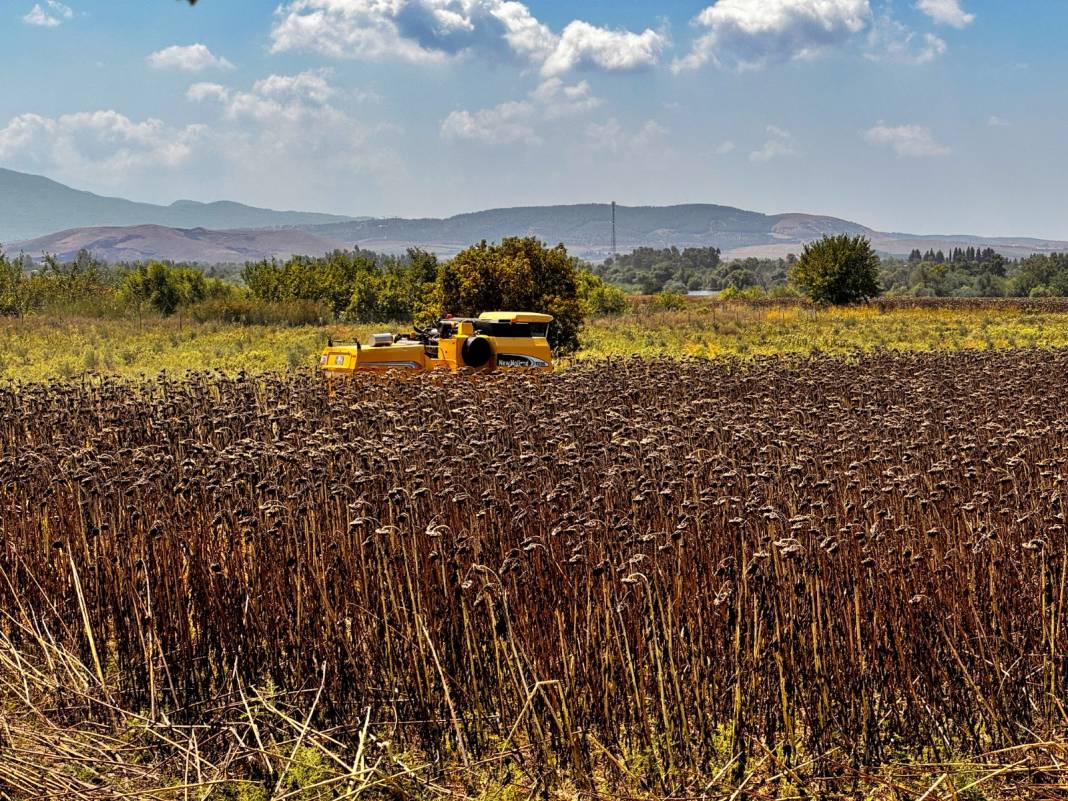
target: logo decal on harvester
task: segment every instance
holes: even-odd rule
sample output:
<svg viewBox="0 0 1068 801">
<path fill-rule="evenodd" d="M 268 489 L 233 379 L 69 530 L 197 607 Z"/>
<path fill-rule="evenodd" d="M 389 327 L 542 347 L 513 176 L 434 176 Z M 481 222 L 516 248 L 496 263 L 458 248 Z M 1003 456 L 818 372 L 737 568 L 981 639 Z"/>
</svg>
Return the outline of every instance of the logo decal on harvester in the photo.
<svg viewBox="0 0 1068 801">
<path fill-rule="evenodd" d="M 498 367 L 522 368 L 540 368 L 548 366 L 547 362 L 535 357 L 516 354 L 499 354 L 497 358 L 497 363 Z"/>
</svg>

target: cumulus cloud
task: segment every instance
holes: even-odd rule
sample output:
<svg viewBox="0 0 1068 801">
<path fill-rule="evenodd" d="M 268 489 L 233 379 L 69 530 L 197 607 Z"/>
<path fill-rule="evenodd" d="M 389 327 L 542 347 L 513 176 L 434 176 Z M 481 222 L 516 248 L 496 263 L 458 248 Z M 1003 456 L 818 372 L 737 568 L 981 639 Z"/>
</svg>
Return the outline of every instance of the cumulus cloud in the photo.
<svg viewBox="0 0 1068 801">
<path fill-rule="evenodd" d="M 881 122 L 863 133 L 865 141 L 874 146 L 891 148 L 899 157 L 935 157 L 948 155 L 952 149 L 939 143 L 927 127 L 916 125 L 907 125 L 891 126 Z"/>
<path fill-rule="evenodd" d="M 768 137 L 764 144 L 760 149 L 753 151 L 748 155 L 751 162 L 764 163 L 777 159 L 796 155 L 793 136 L 789 131 L 769 124 L 766 129 Z"/>
<path fill-rule="evenodd" d="M 207 82 L 200 82 L 190 86 L 186 93 L 187 99 L 196 102 L 211 100 L 224 101 L 230 96 L 230 90 L 225 86 L 217 83 Z"/>
<path fill-rule="evenodd" d="M 474 111 L 460 110 L 451 112 L 441 124 L 441 135 L 448 140 L 472 140 L 492 144 L 504 144 L 520 142 L 530 145 L 540 145 L 543 141 L 542 127 L 544 123 L 584 113 L 601 105 L 601 100 L 593 96 L 586 80 L 569 86 L 558 78 L 550 78 L 544 81 L 523 100 L 505 102 L 489 108 Z"/>
<path fill-rule="evenodd" d="M 556 46 L 541 68 L 543 75 L 558 75 L 579 67 L 591 67 L 608 71 L 632 70 L 655 64 L 667 41 L 662 34 L 648 29 L 640 34 L 627 31 L 614 31 L 597 27 L 581 21 L 573 21 L 565 28 Z"/>
<path fill-rule="evenodd" d="M 573 21 L 558 35 L 532 15 L 527 6 L 516 0 L 293 0 L 279 7 L 272 35 L 272 51 L 310 50 L 339 58 L 394 59 L 416 63 L 434 63 L 469 54 L 510 54 L 538 68 L 545 77 L 557 76 L 579 67 L 612 71 L 640 69 L 655 64 L 668 42 L 666 35 L 650 29 L 638 33 L 601 28 L 582 21 Z"/>
<path fill-rule="evenodd" d="M 904 64 L 917 65 L 927 64 L 944 55 L 947 50 L 947 44 L 943 39 L 929 32 L 920 35 L 887 14 L 879 18 L 872 27 L 868 39 L 867 58 L 874 61 L 887 61 Z"/>
<path fill-rule="evenodd" d="M 214 55 L 207 46 L 198 43 L 186 46 L 173 45 L 150 54 L 146 59 L 146 63 L 153 68 L 163 70 L 170 69 L 188 72 L 201 72 L 208 69 L 232 69 L 234 65 L 225 58 Z"/>
<path fill-rule="evenodd" d="M 22 18 L 25 23 L 33 26 L 53 28 L 73 18 L 73 10 L 57 0 L 45 0 L 44 4 L 36 4 Z"/>
<path fill-rule="evenodd" d="M 991 115 L 986 122 L 989 127 L 1011 127 L 1011 123 L 1007 120 L 997 115 Z"/>
<path fill-rule="evenodd" d="M 975 15 L 967 12 L 960 6 L 960 0 L 917 0 L 916 8 L 928 16 L 937 23 L 959 28 L 967 27 L 974 21 Z"/>
<path fill-rule="evenodd" d="M 186 165 L 193 156 L 196 146 L 203 140 L 206 130 L 203 125 L 190 125 L 183 128 L 174 128 L 153 117 L 137 122 L 113 109 L 60 115 L 53 118 L 30 113 L 14 117 L 0 131 L 0 159 L 57 173 L 71 179 L 105 185 L 117 185 L 129 171 L 165 168 L 172 169 Z"/>
<path fill-rule="evenodd" d="M 716 155 L 721 156 L 728 155 L 736 149 L 736 146 L 734 142 L 730 140 L 726 140 L 717 146 L 714 151 Z"/>
<path fill-rule="evenodd" d="M 698 68 L 709 63 L 741 70 L 760 68 L 770 61 L 812 58 L 827 48 L 844 42 L 865 29 L 871 21 L 872 13 L 869 0 L 719 0 L 699 14 L 693 21 L 694 25 L 707 31 L 695 41 L 690 53 L 673 64 L 676 71 Z"/>
<path fill-rule="evenodd" d="M 202 82 L 191 85 L 186 94 L 187 100 L 216 106 L 220 117 L 212 126 L 212 143 L 216 152 L 236 170 L 251 173 L 262 170 L 264 164 L 276 165 L 277 171 L 311 175 L 321 171 L 374 173 L 402 169 L 396 152 L 375 139 L 390 127 L 367 123 L 343 107 L 347 103 L 366 99 L 365 93 L 341 91 L 330 83 L 330 70 L 311 70 L 292 75 L 274 74 L 255 82 L 250 89 L 239 89 L 212 82 Z"/>
<path fill-rule="evenodd" d="M 602 123 L 592 122 L 587 126 L 586 133 L 588 143 L 599 150 L 615 154 L 631 151 L 641 151 L 660 141 L 669 133 L 667 129 L 655 120 L 647 120 L 637 131 L 629 132 L 613 117 Z"/>
</svg>

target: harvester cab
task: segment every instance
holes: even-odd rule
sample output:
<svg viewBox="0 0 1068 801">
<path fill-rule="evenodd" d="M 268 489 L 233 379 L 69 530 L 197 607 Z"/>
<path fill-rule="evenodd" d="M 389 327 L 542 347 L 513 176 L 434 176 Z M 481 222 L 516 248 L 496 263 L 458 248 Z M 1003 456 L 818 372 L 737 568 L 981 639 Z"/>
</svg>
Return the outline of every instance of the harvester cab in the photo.
<svg viewBox="0 0 1068 801">
<path fill-rule="evenodd" d="M 453 372 L 464 370 L 491 371 L 498 369 L 521 369 L 552 370 L 552 357 L 547 335 L 553 319 L 550 315 L 531 312 L 486 312 L 475 318 L 445 317 L 426 329 L 415 327 L 412 332 L 401 334 L 381 333 L 373 335 L 370 343 L 329 341 L 320 358 L 320 370 L 324 375 L 334 376 L 370 371 L 447 369 Z"/>
</svg>

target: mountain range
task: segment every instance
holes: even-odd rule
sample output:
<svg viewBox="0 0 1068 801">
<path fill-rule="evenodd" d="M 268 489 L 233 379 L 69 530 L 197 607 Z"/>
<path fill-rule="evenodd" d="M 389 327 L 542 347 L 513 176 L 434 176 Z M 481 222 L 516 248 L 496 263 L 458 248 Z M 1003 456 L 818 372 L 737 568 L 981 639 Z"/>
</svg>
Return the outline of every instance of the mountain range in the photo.
<svg viewBox="0 0 1068 801">
<path fill-rule="evenodd" d="M 188 200 L 179 200 L 167 206 L 136 202 L 74 189 L 44 177 L 0 168 L 0 242 L 5 243 L 27 240 L 70 228 L 151 224 L 179 228 L 212 228 L 221 229 L 283 227 L 342 222 L 353 218 L 338 215 L 268 210 L 227 201 L 204 203 Z"/>
<path fill-rule="evenodd" d="M 611 209 L 608 203 L 504 208 L 457 215 L 445 219 L 363 218 L 258 208 L 225 201 L 210 203 L 180 201 L 164 207 L 78 191 L 43 177 L 0 169 L 0 240 L 9 252 L 21 251 L 35 258 L 49 253 L 66 260 L 83 248 L 110 262 L 156 259 L 197 262 L 204 264 L 240 262 L 298 254 L 315 255 L 352 246 L 383 252 L 402 252 L 409 247 L 420 247 L 447 257 L 480 240 L 496 241 L 506 236 L 535 236 L 550 244 L 562 243 L 575 255 L 597 261 L 611 255 L 612 236 Z M 690 204 L 680 206 L 616 206 L 616 243 L 622 253 L 638 247 L 719 247 L 726 257 L 779 257 L 799 252 L 804 243 L 828 234 L 862 235 L 870 238 L 877 251 L 902 256 L 914 249 L 947 251 L 955 247 L 991 247 L 1009 257 L 1068 250 L 1068 242 L 1027 238 L 995 238 L 967 235 L 921 235 L 877 231 L 861 224 L 833 217 L 800 213 L 769 215 L 722 205 Z"/>
</svg>

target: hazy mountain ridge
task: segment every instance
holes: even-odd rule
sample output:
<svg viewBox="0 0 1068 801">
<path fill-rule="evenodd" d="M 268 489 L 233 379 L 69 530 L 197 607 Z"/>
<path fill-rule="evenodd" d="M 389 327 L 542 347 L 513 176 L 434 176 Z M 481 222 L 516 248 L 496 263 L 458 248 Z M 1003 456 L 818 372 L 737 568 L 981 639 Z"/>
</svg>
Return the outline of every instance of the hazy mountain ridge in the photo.
<svg viewBox="0 0 1068 801">
<path fill-rule="evenodd" d="M 240 263 L 274 257 L 285 258 L 294 255 L 317 255 L 348 246 L 346 242 L 329 239 L 297 228 L 236 229 L 216 231 L 202 228 L 180 229 L 154 225 L 78 228 L 13 245 L 12 250 L 19 250 L 36 259 L 49 253 L 62 260 L 71 260 L 82 248 L 111 263 L 153 260 L 185 261 L 206 264 Z"/>
<path fill-rule="evenodd" d="M 59 195 L 64 202 L 50 212 L 58 219 L 66 207 L 85 205 L 45 235 L 14 242 L 10 235 L 0 238 L 9 251 L 22 251 L 35 258 L 48 253 L 67 259 L 83 248 L 108 261 L 163 259 L 204 263 L 238 262 L 298 254 L 317 255 L 339 248 L 360 247 L 394 254 L 417 246 L 447 257 L 480 240 L 497 241 L 506 236 L 535 236 L 550 244 L 562 243 L 575 255 L 598 262 L 611 254 L 611 205 L 600 203 L 502 208 L 466 213 L 446 218 L 354 218 L 259 209 L 225 201 L 207 204 L 184 200 L 163 207 L 76 191 L 45 178 L 0 169 L 0 233 L 25 225 L 26 209 L 11 207 L 21 185 Z M 906 256 L 912 249 L 950 251 L 953 247 L 988 246 L 1011 258 L 1056 251 L 1068 252 L 1068 242 L 1026 237 L 985 237 L 970 235 L 922 235 L 878 231 L 846 219 L 801 213 L 767 214 L 717 204 L 686 204 L 670 206 L 616 206 L 617 249 L 624 253 L 639 247 L 719 247 L 726 258 L 780 257 L 799 252 L 804 244 L 829 233 L 869 236 L 878 252 Z M 90 224 L 74 221 L 90 207 L 94 214 L 114 217 L 119 221 Z M 142 218 L 169 214 L 181 222 L 161 222 Z M 202 222 L 208 219 L 241 221 L 226 224 Z"/>
<path fill-rule="evenodd" d="M 483 239 L 494 241 L 506 236 L 531 235 L 550 243 L 562 242 L 571 250 L 587 258 L 603 258 L 611 254 L 611 210 L 609 204 L 580 204 L 570 205 L 504 208 L 463 214 L 443 219 L 373 219 L 318 226 L 313 230 L 372 249 L 387 249 L 399 243 L 433 244 L 446 253 Z M 827 233 L 873 233 L 865 226 L 832 217 L 802 214 L 769 215 L 716 204 L 687 204 L 671 206 L 616 206 L 617 249 L 625 251 L 644 246 L 715 246 L 727 251 L 733 248 L 800 240 L 794 234 L 804 232 L 809 240 Z"/>
<path fill-rule="evenodd" d="M 284 227 L 322 224 L 345 221 L 353 218 L 337 215 L 263 209 L 228 201 L 206 203 L 181 199 L 167 206 L 136 202 L 74 189 L 44 177 L 0 168 L 0 244 L 31 239 L 70 229 L 106 226 L 126 226 L 150 224 L 189 229 L 199 227 L 219 229 Z"/>
</svg>

